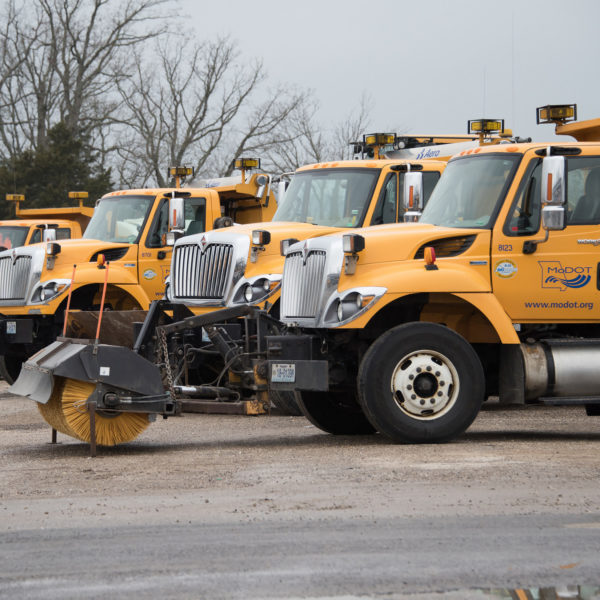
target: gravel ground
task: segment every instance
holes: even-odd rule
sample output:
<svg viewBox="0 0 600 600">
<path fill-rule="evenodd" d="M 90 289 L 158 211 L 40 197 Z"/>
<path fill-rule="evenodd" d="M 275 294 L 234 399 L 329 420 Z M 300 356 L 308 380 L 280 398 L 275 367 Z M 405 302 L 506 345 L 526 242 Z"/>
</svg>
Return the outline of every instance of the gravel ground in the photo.
<svg viewBox="0 0 600 600">
<path fill-rule="evenodd" d="M 134 442 L 113 448 L 99 448 L 97 458 L 90 458 L 88 445 L 59 434 L 57 445 L 50 445 L 51 433 L 32 402 L 2 392 L 1 382 L 0 493 L 4 511 L 12 517 L 9 526 L 20 526 L 19 513 L 12 510 L 30 499 L 48 503 L 49 511 L 27 515 L 27 523 L 36 526 L 65 517 L 73 525 L 73 507 L 87 523 L 104 514 L 103 502 L 110 497 L 113 512 L 122 496 L 128 498 L 122 517 L 129 522 L 145 512 L 145 496 L 160 497 L 175 521 L 186 518 L 175 509 L 203 502 L 205 518 L 217 521 L 236 513 L 238 519 L 293 518 L 343 510 L 366 516 L 381 514 L 423 515 L 423 501 L 436 513 L 467 514 L 475 508 L 480 514 L 528 514 L 545 510 L 561 512 L 577 506 L 582 512 L 600 510 L 598 443 L 600 439 L 600 419 L 587 417 L 582 408 L 532 408 L 504 411 L 487 405 L 466 434 L 453 443 L 438 445 L 392 445 L 379 436 L 337 437 L 322 433 L 303 418 L 275 415 L 258 417 L 196 414 L 156 421 Z M 412 490 L 399 508 L 396 492 L 404 488 Z"/>
<path fill-rule="evenodd" d="M 297 526 L 302 523 L 405 520 L 481 518 L 570 517 L 570 529 L 594 533 L 600 526 L 600 462 L 598 458 L 600 419 L 587 417 L 583 408 L 552 408 L 532 407 L 503 410 L 493 403 L 487 404 L 468 432 L 455 442 L 441 445 L 404 446 L 391 444 L 379 436 L 335 437 L 320 432 L 301 417 L 271 416 L 190 415 L 154 422 L 135 442 L 115 448 L 99 448 L 97 458 L 90 458 L 88 445 L 59 435 L 57 445 L 50 445 L 51 433 L 32 402 L 6 394 L 6 385 L 0 382 L 0 516 L 2 533 L 86 528 L 149 526 L 168 527 L 260 524 Z M 562 578 L 569 565 L 553 565 Z M 574 583 L 583 583 L 573 571 Z"/>
</svg>

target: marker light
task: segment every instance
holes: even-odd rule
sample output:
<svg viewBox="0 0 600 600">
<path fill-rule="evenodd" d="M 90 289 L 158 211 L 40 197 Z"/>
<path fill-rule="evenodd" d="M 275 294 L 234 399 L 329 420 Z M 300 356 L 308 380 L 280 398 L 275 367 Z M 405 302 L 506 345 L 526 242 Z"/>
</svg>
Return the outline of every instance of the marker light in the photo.
<svg viewBox="0 0 600 600">
<path fill-rule="evenodd" d="M 575 121 L 577 118 L 577 104 L 570 104 L 566 105 L 549 105 L 536 108 L 536 118 L 537 124 L 550 123 L 558 123 L 563 124 L 570 121 Z"/>
<path fill-rule="evenodd" d="M 89 195 L 87 191 L 72 191 L 68 193 L 69 200 L 70 199 L 87 199 Z"/>
<path fill-rule="evenodd" d="M 373 134 L 369 134 L 365 136 L 365 142 L 366 146 L 387 145 L 394 144 L 396 136 L 392 133 L 375 133 Z"/>
<path fill-rule="evenodd" d="M 182 177 L 193 176 L 194 172 L 194 167 L 177 166 L 169 167 L 169 177 Z"/>
<path fill-rule="evenodd" d="M 97 267 L 100 269 L 105 267 L 106 260 L 105 255 L 100 253 L 97 257 Z"/>
<path fill-rule="evenodd" d="M 502 133 L 504 130 L 504 119 L 477 119 L 477 120 L 468 120 L 468 134 L 475 133 L 479 134 L 484 133 L 490 134 L 491 133 Z"/>
<path fill-rule="evenodd" d="M 263 230 L 252 230 L 252 243 L 256 246 L 265 246 L 269 244 L 271 240 L 271 235 L 269 231 Z"/>
<path fill-rule="evenodd" d="M 365 239 L 363 236 L 356 234 L 345 234 L 342 239 L 343 243 L 343 252 L 348 253 L 355 254 L 364 250 L 365 246 Z"/>
<path fill-rule="evenodd" d="M 439 268 L 435 265 L 436 257 L 435 250 L 433 246 L 428 246 L 424 248 L 425 269 L 430 270 L 436 270 Z"/>
<path fill-rule="evenodd" d="M 261 158 L 239 158 L 234 160 L 234 168 L 240 170 L 261 169 Z"/>
<path fill-rule="evenodd" d="M 6 194 L 5 199 L 7 200 L 5 201 L 19 202 L 23 202 L 25 199 L 25 195 L 21 194 Z"/>
</svg>

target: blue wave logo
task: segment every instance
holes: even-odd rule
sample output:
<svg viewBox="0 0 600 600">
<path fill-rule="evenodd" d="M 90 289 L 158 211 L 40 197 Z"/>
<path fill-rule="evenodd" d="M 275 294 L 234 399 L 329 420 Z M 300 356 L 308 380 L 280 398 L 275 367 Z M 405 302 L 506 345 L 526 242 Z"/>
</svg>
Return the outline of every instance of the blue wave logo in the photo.
<svg viewBox="0 0 600 600">
<path fill-rule="evenodd" d="M 567 288 L 574 289 L 579 289 L 585 286 L 590 282 L 592 267 L 586 266 L 563 266 L 560 261 L 538 261 L 542 272 L 542 288 L 548 288 L 559 289 L 564 292 Z"/>
<path fill-rule="evenodd" d="M 565 287 L 572 288 L 579 288 L 583 287 L 588 284 L 591 278 L 589 275 L 579 275 L 572 279 L 561 278 L 554 276 L 548 276 L 545 281 L 546 284 L 551 283 L 558 283 Z"/>
</svg>

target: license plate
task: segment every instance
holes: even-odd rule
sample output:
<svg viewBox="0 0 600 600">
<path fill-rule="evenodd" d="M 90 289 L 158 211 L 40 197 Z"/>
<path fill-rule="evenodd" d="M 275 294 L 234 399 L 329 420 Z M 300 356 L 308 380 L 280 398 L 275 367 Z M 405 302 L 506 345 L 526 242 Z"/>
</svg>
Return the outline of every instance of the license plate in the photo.
<svg viewBox="0 0 600 600">
<path fill-rule="evenodd" d="M 290 364 L 278 363 L 276 364 L 272 364 L 271 378 L 271 382 L 276 383 L 295 383 L 295 364 Z"/>
<path fill-rule="evenodd" d="M 9 334 L 16 334 L 16 330 L 17 326 L 16 321 L 7 321 L 6 324 L 6 333 Z"/>
</svg>

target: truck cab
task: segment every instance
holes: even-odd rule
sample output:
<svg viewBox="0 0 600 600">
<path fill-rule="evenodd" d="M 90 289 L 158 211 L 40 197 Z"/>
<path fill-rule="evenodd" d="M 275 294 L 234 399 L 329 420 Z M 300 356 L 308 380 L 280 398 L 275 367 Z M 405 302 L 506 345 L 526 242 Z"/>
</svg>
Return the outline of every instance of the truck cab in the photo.
<svg viewBox="0 0 600 600">
<path fill-rule="evenodd" d="M 46 230 L 50 229 L 55 231 L 56 239 L 71 239 L 81 237 L 82 233 L 78 224 L 72 221 L 58 219 L 49 221 L 38 219 L 20 219 L 18 220 L 6 220 L 0 221 L 0 251 L 42 242 Z"/>
<path fill-rule="evenodd" d="M 83 206 L 83 200 L 87 198 L 87 192 L 69 192 L 69 199 L 79 200 L 79 206 L 50 208 L 35 208 L 25 209 L 21 208 L 21 203 L 25 201 L 25 196 L 21 194 L 6 194 L 6 200 L 15 205 L 15 219 L 5 220 L 0 221 L 0 251 L 42 242 L 46 239 L 72 239 L 81 237 L 93 213 L 93 207 Z M 55 232 L 51 234 L 45 233 L 49 230 Z"/>
<path fill-rule="evenodd" d="M 452 439 L 464 431 L 475 418 L 485 397 L 496 394 L 505 403 L 585 406 L 589 415 L 600 414 L 600 382 L 595 365 L 600 357 L 600 327 L 598 318 L 600 265 L 596 249 L 600 242 L 600 142 L 517 144 L 464 151 L 450 160 L 418 223 L 361 230 L 314 239 L 288 247 L 282 282 L 281 318 L 291 335 L 272 339 L 270 353 L 270 378 L 273 389 L 300 390 L 302 410 L 315 425 L 334 434 L 379 431 L 396 442 L 438 442 Z"/>
</svg>

